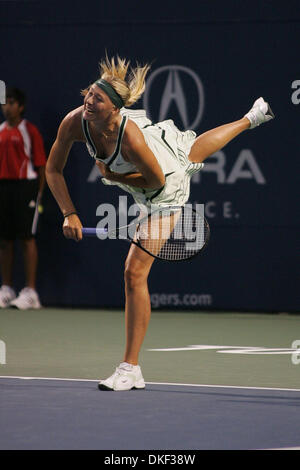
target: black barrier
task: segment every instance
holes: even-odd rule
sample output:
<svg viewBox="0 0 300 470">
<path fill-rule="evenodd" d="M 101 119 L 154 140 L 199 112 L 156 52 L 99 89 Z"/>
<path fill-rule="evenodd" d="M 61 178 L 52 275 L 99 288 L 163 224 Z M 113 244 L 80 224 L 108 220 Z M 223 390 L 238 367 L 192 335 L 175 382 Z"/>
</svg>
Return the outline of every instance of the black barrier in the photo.
<svg viewBox="0 0 300 470">
<path fill-rule="evenodd" d="M 211 225 L 211 241 L 205 253 L 191 262 L 172 265 L 156 262 L 149 280 L 153 306 L 159 308 L 289 311 L 299 311 L 299 226 L 298 207 L 300 78 L 298 47 L 300 43 L 300 15 L 297 1 L 279 7 L 278 2 L 198 2 L 195 8 L 186 8 L 184 12 L 175 5 L 170 9 L 163 5 L 150 11 L 148 5 L 136 7 L 122 4 L 115 10 L 107 2 L 89 2 L 82 5 L 66 2 L 0 2 L 1 81 L 26 89 L 29 100 L 27 117 L 38 125 L 45 139 L 47 151 L 51 148 L 60 121 L 67 112 L 81 104 L 80 90 L 97 78 L 97 63 L 107 50 L 109 55 L 118 53 L 134 61 L 152 63 L 145 94 L 136 107 L 144 107 L 153 120 L 173 119 L 180 129 L 194 129 L 198 134 L 222 124 L 242 117 L 250 108 L 255 99 L 262 96 L 269 101 L 276 116 L 275 120 L 256 129 L 247 131 L 207 160 L 204 169 L 192 178 L 190 202 L 205 204 L 206 215 Z M 44 200 L 45 210 L 41 220 L 39 236 L 40 260 L 39 289 L 44 305 L 105 306 L 119 307 L 123 305 L 123 267 L 128 247 L 119 241 L 84 240 L 80 245 L 64 239 L 61 232 L 62 217 L 51 194 L 47 190 Z M 120 190 L 103 185 L 83 144 L 75 144 L 71 152 L 65 173 L 72 197 L 85 226 L 97 224 L 96 208 L 103 202 L 119 207 Z"/>
</svg>

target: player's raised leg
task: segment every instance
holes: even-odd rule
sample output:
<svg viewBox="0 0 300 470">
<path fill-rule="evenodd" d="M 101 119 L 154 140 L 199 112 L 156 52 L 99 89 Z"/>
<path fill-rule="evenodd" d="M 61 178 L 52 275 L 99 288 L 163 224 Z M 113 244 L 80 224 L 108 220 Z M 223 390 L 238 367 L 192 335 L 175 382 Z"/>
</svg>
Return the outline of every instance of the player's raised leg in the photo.
<svg viewBox="0 0 300 470">
<path fill-rule="evenodd" d="M 198 136 L 190 151 L 189 158 L 190 161 L 199 163 L 228 144 L 232 140 L 244 131 L 248 129 L 256 127 L 263 123 L 268 121 L 274 118 L 274 115 L 268 103 L 265 102 L 263 98 L 259 98 L 254 103 L 250 111 L 241 119 L 218 127 L 208 131 Z"/>
</svg>

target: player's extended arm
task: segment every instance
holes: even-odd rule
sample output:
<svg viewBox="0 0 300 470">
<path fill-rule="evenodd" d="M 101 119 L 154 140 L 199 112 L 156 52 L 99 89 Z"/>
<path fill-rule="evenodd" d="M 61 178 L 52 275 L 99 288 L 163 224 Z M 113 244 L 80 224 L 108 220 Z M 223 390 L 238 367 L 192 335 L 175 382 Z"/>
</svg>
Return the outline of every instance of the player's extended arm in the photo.
<svg viewBox="0 0 300 470">
<path fill-rule="evenodd" d="M 72 129 L 72 119 L 68 114 L 62 122 L 59 128 L 57 137 L 51 149 L 46 167 L 46 177 L 48 185 L 61 210 L 63 215 L 72 214 L 69 216 L 65 217 L 63 228 L 64 235 L 68 238 L 72 238 L 78 241 L 82 239 L 81 229 L 82 225 L 78 216 L 75 214 L 76 210 L 71 199 L 63 174 L 63 170 L 65 166 L 68 156 L 74 140 Z"/>
</svg>

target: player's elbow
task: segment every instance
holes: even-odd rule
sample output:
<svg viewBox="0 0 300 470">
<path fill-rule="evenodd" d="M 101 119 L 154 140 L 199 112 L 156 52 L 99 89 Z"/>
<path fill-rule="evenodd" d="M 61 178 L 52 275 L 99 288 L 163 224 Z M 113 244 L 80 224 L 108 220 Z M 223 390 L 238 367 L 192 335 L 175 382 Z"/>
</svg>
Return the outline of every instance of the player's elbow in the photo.
<svg viewBox="0 0 300 470">
<path fill-rule="evenodd" d="M 48 160 L 46 166 L 45 170 L 46 178 L 47 178 L 52 175 L 59 172 L 57 168 L 54 163 L 50 160 Z"/>
<path fill-rule="evenodd" d="M 48 159 L 45 170 L 45 177 L 48 184 L 50 186 L 56 182 L 62 175 L 63 174 L 62 169 L 58 167 L 55 163 L 56 162 L 51 161 L 51 159 Z"/>
<path fill-rule="evenodd" d="M 48 160 L 47 161 L 45 170 L 46 174 L 46 178 L 48 174 L 49 175 L 52 175 L 56 173 L 61 173 L 62 175 L 63 169 L 65 164 L 66 156 L 68 153 L 69 149 L 64 149 L 66 148 L 62 147 L 58 139 L 57 138 L 51 149 Z"/>
</svg>

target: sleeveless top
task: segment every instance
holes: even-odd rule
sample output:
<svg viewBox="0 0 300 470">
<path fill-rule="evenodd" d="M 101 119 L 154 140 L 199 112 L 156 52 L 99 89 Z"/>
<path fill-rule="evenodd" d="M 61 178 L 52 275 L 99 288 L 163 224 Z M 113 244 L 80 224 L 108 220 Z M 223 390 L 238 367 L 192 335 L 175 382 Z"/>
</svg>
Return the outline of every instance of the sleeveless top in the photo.
<svg viewBox="0 0 300 470">
<path fill-rule="evenodd" d="M 122 145 L 122 141 L 126 125 L 128 121 L 128 116 L 123 116 L 119 129 L 118 134 L 116 145 L 113 153 L 109 156 L 104 159 L 97 156 L 97 150 L 95 145 L 91 137 L 89 130 L 89 125 L 88 121 L 84 120 L 82 115 L 82 126 L 83 130 L 86 140 L 86 145 L 89 153 L 91 157 L 106 164 L 110 169 L 112 171 L 123 174 L 133 172 L 137 172 L 135 165 L 129 162 L 125 161 L 122 155 L 121 151 Z"/>
<path fill-rule="evenodd" d="M 196 163 L 189 161 L 188 156 L 191 148 L 196 138 L 196 134 L 193 130 L 181 131 L 177 128 L 172 120 L 168 120 L 153 124 L 151 120 L 146 116 L 145 110 L 129 110 L 123 107 L 120 111 L 122 118 L 118 134 L 117 141 L 114 152 L 108 157 L 104 159 L 98 158 L 96 147 L 90 136 L 88 122 L 82 118 L 82 127 L 86 140 L 86 144 L 89 154 L 95 159 L 104 162 L 113 171 L 117 173 L 135 173 L 139 171 L 134 164 L 125 161 L 121 153 L 123 136 L 128 118 L 137 124 L 144 136 L 146 143 L 153 153 L 159 164 L 165 176 L 165 184 L 162 188 L 156 189 L 145 189 L 131 186 L 103 178 L 101 180 L 104 185 L 115 185 L 128 192 L 131 193 L 137 203 L 144 206 L 159 206 L 182 205 L 188 200 L 190 189 L 190 182 L 192 175 L 202 169 L 204 165 L 203 163 Z"/>
</svg>

